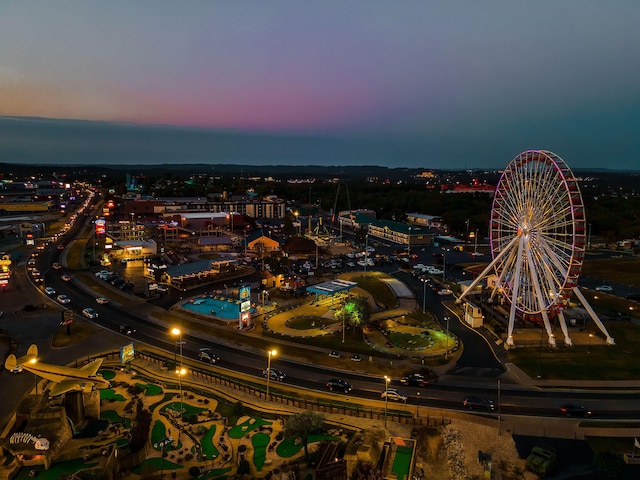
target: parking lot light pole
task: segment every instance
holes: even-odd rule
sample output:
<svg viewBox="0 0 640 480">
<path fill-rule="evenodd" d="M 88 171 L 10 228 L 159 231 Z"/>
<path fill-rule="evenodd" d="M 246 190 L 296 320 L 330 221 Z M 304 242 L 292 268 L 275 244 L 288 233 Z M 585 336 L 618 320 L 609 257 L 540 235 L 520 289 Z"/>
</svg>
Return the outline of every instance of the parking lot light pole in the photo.
<svg viewBox="0 0 640 480">
<path fill-rule="evenodd" d="M 171 331 L 172 335 L 177 336 L 178 340 L 180 355 L 180 366 L 176 365 L 175 368 L 176 374 L 178 374 L 179 381 L 180 403 L 180 424 L 182 424 L 183 405 L 183 401 L 182 382 L 181 380 L 183 375 L 185 375 L 186 371 L 183 367 L 183 350 L 182 331 L 178 328 L 174 327 Z M 174 351 L 175 354 L 175 348 Z"/>
<path fill-rule="evenodd" d="M 389 377 L 385 375 L 384 377 L 385 383 L 385 400 L 384 421 L 384 427 L 386 430 L 387 426 L 387 418 L 388 398 L 388 386 L 390 381 Z"/>
<path fill-rule="evenodd" d="M 426 312 L 426 291 L 427 279 L 423 278 L 421 280 L 423 283 L 423 306 L 422 313 L 425 314 Z"/>
<path fill-rule="evenodd" d="M 451 319 L 447 316 L 448 317 L 444 317 L 444 319 L 446 322 L 446 345 L 445 356 L 445 360 L 448 359 L 448 354 L 449 326 L 449 319 Z"/>
<path fill-rule="evenodd" d="M 269 388 L 271 372 L 271 361 L 272 357 L 277 355 L 278 351 L 276 349 L 272 349 L 267 352 L 268 354 L 268 359 L 266 377 L 266 400 L 270 399 L 269 398 Z"/>
</svg>

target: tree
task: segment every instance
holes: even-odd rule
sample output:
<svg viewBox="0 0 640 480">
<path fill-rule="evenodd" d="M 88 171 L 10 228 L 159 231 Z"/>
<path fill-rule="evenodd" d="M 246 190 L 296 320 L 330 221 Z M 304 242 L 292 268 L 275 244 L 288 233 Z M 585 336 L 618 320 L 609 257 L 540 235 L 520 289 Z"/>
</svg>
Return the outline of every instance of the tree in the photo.
<svg viewBox="0 0 640 480">
<path fill-rule="evenodd" d="M 597 478 L 608 480 L 619 480 L 623 479 L 626 465 L 622 456 L 616 453 L 609 451 L 604 451 L 596 454 L 594 458 L 593 463 L 597 470 Z"/>
<path fill-rule="evenodd" d="M 347 301 L 339 308 L 335 312 L 334 317 L 345 325 L 348 324 L 355 327 L 367 323 L 370 316 L 370 307 L 366 297 L 362 296 L 355 296 Z"/>
<path fill-rule="evenodd" d="M 284 430 L 285 437 L 297 439 L 301 440 L 303 444 L 305 453 L 305 459 L 308 463 L 308 439 L 311 434 L 323 432 L 325 427 L 324 423 L 325 419 L 324 415 L 310 410 L 305 411 L 291 416 L 285 423 Z"/>
</svg>

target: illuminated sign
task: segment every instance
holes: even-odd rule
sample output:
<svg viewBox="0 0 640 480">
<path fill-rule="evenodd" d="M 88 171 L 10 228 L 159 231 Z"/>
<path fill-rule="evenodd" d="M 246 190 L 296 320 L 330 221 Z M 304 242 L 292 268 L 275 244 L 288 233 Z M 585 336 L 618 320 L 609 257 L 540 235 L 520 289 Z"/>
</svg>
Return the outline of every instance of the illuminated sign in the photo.
<svg viewBox="0 0 640 480">
<path fill-rule="evenodd" d="M 241 301 L 250 300 L 250 286 L 243 286 L 239 288 L 239 300 Z"/>
<path fill-rule="evenodd" d="M 106 234 L 106 221 L 102 219 L 97 219 L 95 222 L 95 234 L 98 235 L 102 235 Z"/>
<path fill-rule="evenodd" d="M 241 324 L 245 325 L 249 324 L 250 318 L 250 312 L 248 311 L 244 312 L 242 312 L 241 315 L 240 320 L 241 318 Z"/>
<path fill-rule="evenodd" d="M 34 246 L 35 243 L 34 240 L 33 234 L 29 233 L 27 233 L 26 238 L 26 245 L 29 246 Z"/>
<path fill-rule="evenodd" d="M 251 303 L 250 300 L 246 300 L 241 302 L 241 307 L 240 311 L 243 312 L 249 311 Z"/>
<path fill-rule="evenodd" d="M 71 324 L 74 320 L 74 314 L 73 310 L 69 309 L 68 309 L 62 312 L 62 320 L 60 324 L 62 326 L 66 326 Z"/>
<path fill-rule="evenodd" d="M 120 348 L 120 360 L 122 364 L 127 363 L 132 361 L 135 357 L 135 352 L 134 343 L 132 342 L 129 344 L 125 345 Z"/>
</svg>

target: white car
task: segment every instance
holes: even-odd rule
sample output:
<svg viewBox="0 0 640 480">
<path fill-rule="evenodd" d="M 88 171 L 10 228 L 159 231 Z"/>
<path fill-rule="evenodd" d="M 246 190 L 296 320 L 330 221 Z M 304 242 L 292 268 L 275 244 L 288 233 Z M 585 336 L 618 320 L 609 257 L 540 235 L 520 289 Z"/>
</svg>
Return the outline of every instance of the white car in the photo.
<svg viewBox="0 0 640 480">
<path fill-rule="evenodd" d="M 382 399 L 386 398 L 390 400 L 397 401 L 401 401 L 406 402 L 407 398 L 407 397 L 396 390 L 390 389 L 381 393 L 381 397 Z"/>
<path fill-rule="evenodd" d="M 104 304 L 109 303 L 109 299 L 105 297 L 97 297 L 96 300 L 97 303 L 100 304 Z"/>
<path fill-rule="evenodd" d="M 51 287 L 46 287 L 44 290 L 47 295 L 55 295 L 56 291 Z"/>
<path fill-rule="evenodd" d="M 595 287 L 595 290 L 602 292 L 608 293 L 612 293 L 613 292 L 613 288 L 611 286 L 605 285 L 602 285 Z"/>
<path fill-rule="evenodd" d="M 65 295 L 58 295 L 57 297 L 57 301 L 62 304 L 67 304 L 71 302 L 71 301 L 69 297 Z"/>
<path fill-rule="evenodd" d="M 86 318 L 93 319 L 98 318 L 98 313 L 94 310 L 91 308 L 86 308 L 82 310 L 82 315 L 86 317 Z"/>
<path fill-rule="evenodd" d="M 442 289 L 437 292 L 439 296 L 440 295 L 444 296 L 447 295 L 451 295 L 453 294 L 452 290 L 448 289 Z"/>
</svg>

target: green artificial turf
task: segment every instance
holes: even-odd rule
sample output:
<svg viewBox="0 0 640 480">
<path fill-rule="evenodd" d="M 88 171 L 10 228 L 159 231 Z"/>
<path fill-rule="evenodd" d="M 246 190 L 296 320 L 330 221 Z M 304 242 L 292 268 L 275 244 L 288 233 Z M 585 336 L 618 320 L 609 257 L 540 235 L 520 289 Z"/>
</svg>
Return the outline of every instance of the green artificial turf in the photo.
<svg viewBox="0 0 640 480">
<path fill-rule="evenodd" d="M 234 439 L 238 439 L 248 434 L 252 431 L 264 425 L 270 425 L 274 422 L 264 420 L 260 418 L 250 418 L 242 423 L 230 429 L 228 433 L 229 437 Z M 253 420 L 255 420 L 253 424 L 249 424 Z M 243 427 L 247 427 L 247 428 L 243 430 Z"/>
<path fill-rule="evenodd" d="M 101 401 L 105 400 L 110 401 L 125 401 L 125 398 L 120 394 L 116 394 L 114 390 L 112 389 L 103 389 L 99 391 L 100 393 L 100 399 Z"/>
<path fill-rule="evenodd" d="M 44 466 L 28 466 L 21 468 L 14 480 L 31 480 L 30 471 L 33 470 L 37 472 L 36 478 L 40 480 L 56 480 L 59 478 L 66 478 L 68 475 L 79 472 L 78 471 L 91 468 L 97 465 L 97 463 L 85 464 L 82 458 L 63 462 L 54 463 L 49 470 L 44 470 Z"/>
<path fill-rule="evenodd" d="M 159 472 L 162 470 L 176 470 L 184 468 L 183 466 L 171 462 L 165 459 L 154 457 L 145 460 L 135 467 L 131 468 L 131 472 L 138 475 L 148 474 L 154 472 Z"/>
<path fill-rule="evenodd" d="M 254 452 L 253 461 L 257 471 L 261 471 L 266 459 L 266 448 L 270 441 L 270 436 L 265 433 L 257 433 L 252 436 L 251 441 L 254 448 Z"/>
<path fill-rule="evenodd" d="M 407 446 L 397 446 L 396 453 L 393 462 L 392 468 L 392 472 L 396 474 L 397 478 L 408 478 L 410 468 L 410 464 L 412 456 L 412 448 Z"/>
<path fill-rule="evenodd" d="M 139 383 L 134 384 L 139 387 L 144 391 L 146 396 L 153 396 L 158 395 L 163 393 L 163 389 L 159 386 L 154 384 L 149 383 L 145 384 Z"/>
<path fill-rule="evenodd" d="M 212 458 L 216 457 L 220 454 L 217 449 L 213 443 L 213 438 L 215 434 L 216 430 L 216 425 L 212 425 L 204 436 L 201 440 L 202 453 L 208 457 L 206 458 Z"/>
<path fill-rule="evenodd" d="M 280 443 L 276 448 L 276 452 L 280 457 L 284 458 L 288 458 L 293 456 L 299 452 L 303 447 L 302 443 L 296 445 L 296 439 L 292 438 L 287 438 Z M 310 435 L 308 441 L 308 445 L 323 440 L 328 440 L 337 441 L 342 440 L 338 437 L 327 435 Z"/>
<path fill-rule="evenodd" d="M 114 378 L 115 378 L 116 374 L 113 370 L 99 370 L 98 373 L 100 375 L 106 380 L 110 381 L 111 380 Z"/>
</svg>

